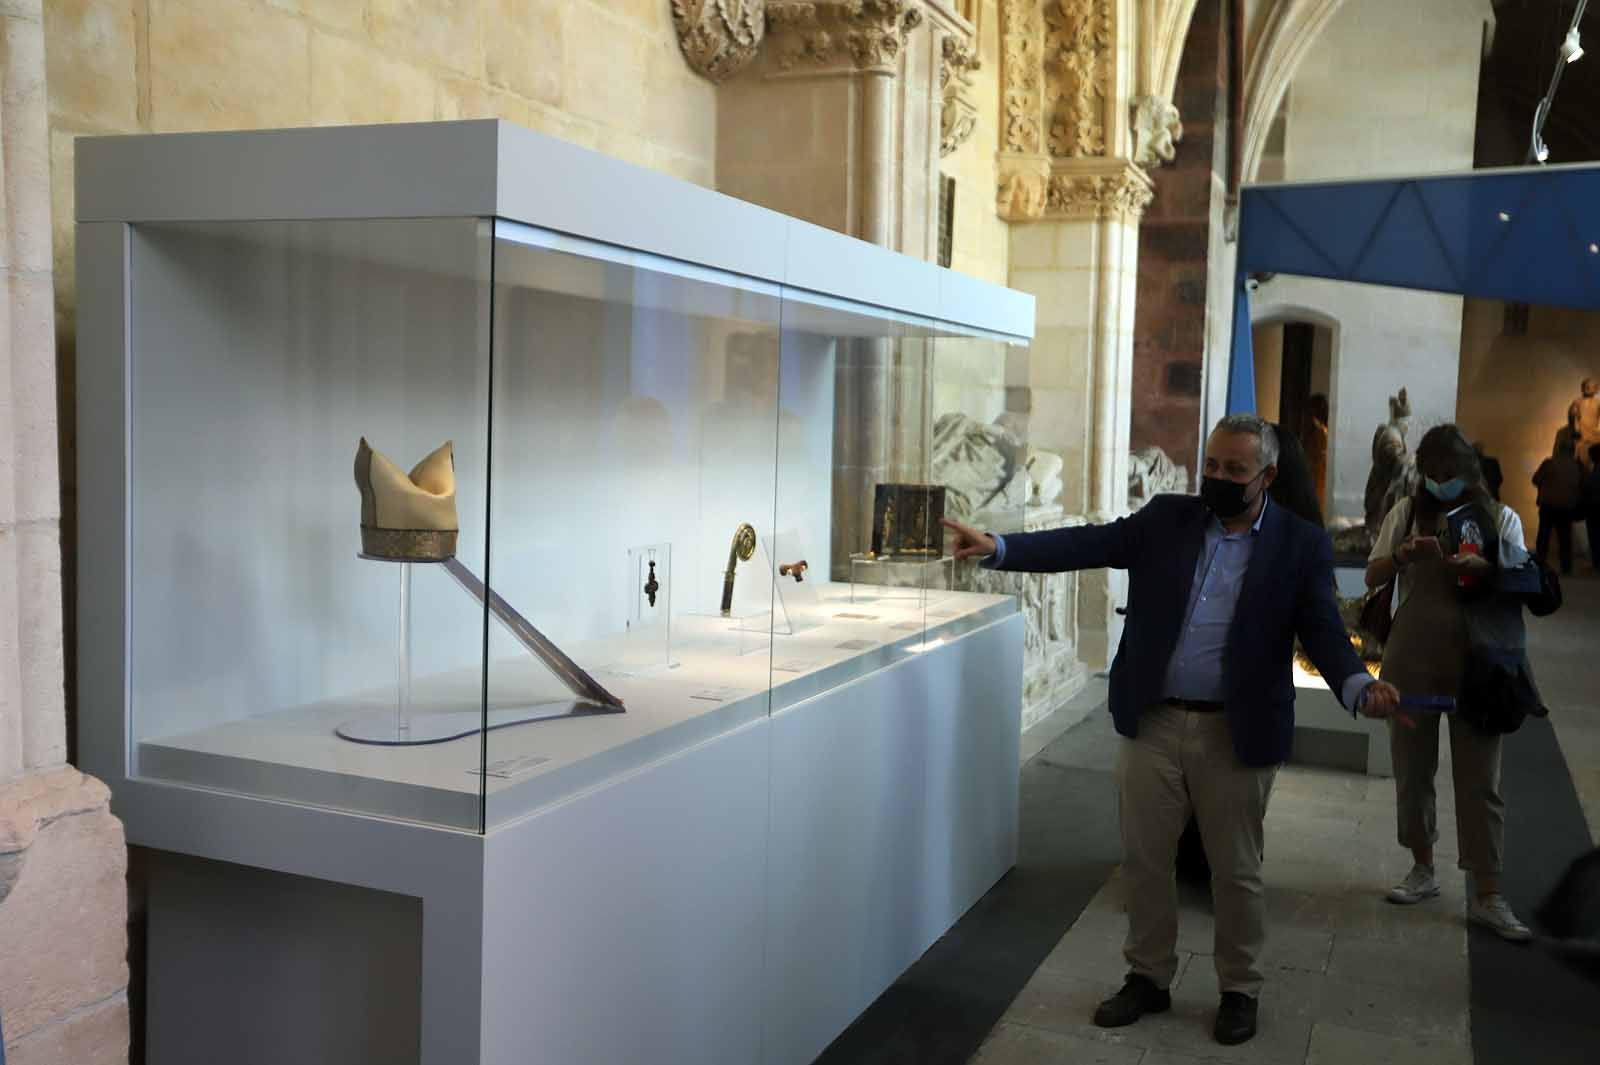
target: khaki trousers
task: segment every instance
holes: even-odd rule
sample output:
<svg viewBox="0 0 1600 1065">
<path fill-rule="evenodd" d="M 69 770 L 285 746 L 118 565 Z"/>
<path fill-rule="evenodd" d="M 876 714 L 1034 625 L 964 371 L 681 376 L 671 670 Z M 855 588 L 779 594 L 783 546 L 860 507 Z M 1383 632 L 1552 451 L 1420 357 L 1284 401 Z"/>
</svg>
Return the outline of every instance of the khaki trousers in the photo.
<svg viewBox="0 0 1600 1065">
<path fill-rule="evenodd" d="M 1192 811 L 1198 823 L 1211 872 L 1215 922 L 1215 964 L 1221 990 L 1257 996 L 1264 979 L 1257 962 L 1265 940 L 1265 904 L 1260 872 L 1263 852 L 1264 816 L 1277 767 L 1249 768 L 1237 761 L 1224 713 L 1196 713 L 1164 705 L 1149 709 L 1140 719 L 1138 738 L 1122 742 L 1118 771 L 1124 880 L 1129 926 L 1124 951 L 1130 970 L 1167 989 L 1176 975 L 1178 914 L 1175 870 L 1177 844 Z"/>
<path fill-rule="evenodd" d="M 1417 726 L 1413 729 L 1389 722 L 1397 802 L 1397 838 L 1401 846 L 1411 849 L 1430 846 L 1438 840 L 1435 781 L 1438 766 L 1440 718 L 1448 716 L 1455 798 L 1455 815 L 1460 868 L 1470 872 L 1498 874 L 1503 871 L 1505 807 L 1500 789 L 1503 737 L 1480 731 L 1454 715 L 1423 713 L 1410 715 Z"/>
</svg>

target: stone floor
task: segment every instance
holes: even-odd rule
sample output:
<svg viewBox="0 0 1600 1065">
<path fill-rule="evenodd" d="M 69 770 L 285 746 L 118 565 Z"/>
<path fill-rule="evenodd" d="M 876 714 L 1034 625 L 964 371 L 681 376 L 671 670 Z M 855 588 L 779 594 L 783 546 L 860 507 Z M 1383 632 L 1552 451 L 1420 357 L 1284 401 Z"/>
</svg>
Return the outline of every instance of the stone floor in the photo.
<svg viewBox="0 0 1600 1065">
<path fill-rule="evenodd" d="M 1382 900 L 1383 890 L 1409 870 L 1410 856 L 1395 844 L 1393 782 L 1340 773 L 1288 767 L 1279 774 L 1269 808 L 1264 874 L 1269 911 L 1268 982 L 1262 996 L 1259 1034 L 1250 1043 L 1228 1049 L 1215 1043 L 1209 1032 L 1217 997 L 1209 903 L 1197 893 L 1184 898 L 1173 1011 L 1120 1030 L 1099 1030 L 1089 1021 L 1096 1003 L 1117 989 L 1126 970 L 1120 948 L 1125 925 L 1115 877 L 1102 888 L 1046 958 L 972 1060 L 979 1065 L 1198 1065 L 1203 1062 L 1248 1065 L 1442 1065 L 1473 1062 L 1465 891 L 1462 874 L 1449 871 L 1439 900 L 1414 907 L 1395 907 Z M 1600 581 L 1578 577 L 1568 583 L 1566 609 L 1532 628 L 1534 664 L 1592 833 L 1600 824 L 1600 712 L 1589 658 L 1600 644 Z M 1442 743 L 1439 780 L 1441 838 L 1435 860 L 1443 871 L 1456 860 L 1447 743 Z M 1109 758 L 1116 741 L 1089 733 L 1070 759 L 1086 765 Z"/>
</svg>

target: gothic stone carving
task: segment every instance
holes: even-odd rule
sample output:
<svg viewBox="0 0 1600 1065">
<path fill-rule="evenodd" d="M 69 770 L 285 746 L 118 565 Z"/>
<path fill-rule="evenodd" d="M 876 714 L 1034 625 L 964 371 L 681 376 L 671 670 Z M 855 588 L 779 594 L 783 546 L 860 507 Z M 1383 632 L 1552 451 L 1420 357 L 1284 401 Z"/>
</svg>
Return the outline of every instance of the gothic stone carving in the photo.
<svg viewBox="0 0 1600 1065">
<path fill-rule="evenodd" d="M 1057 167 L 1051 174 L 1045 212 L 1048 217 L 1111 219 L 1123 221 L 1137 221 L 1153 198 L 1153 184 L 1143 169 L 1131 164 L 1120 164 L 1113 168 L 1084 171 Z"/>
<path fill-rule="evenodd" d="M 1182 140 L 1182 122 L 1177 108 L 1170 103 L 1154 96 L 1143 96 L 1136 101 L 1134 114 L 1135 162 L 1146 167 L 1158 166 L 1163 162 L 1171 162 L 1175 155 L 1175 143 Z"/>
<path fill-rule="evenodd" d="M 942 95 L 940 156 L 948 156 L 970 137 L 976 126 L 978 112 L 974 97 L 973 74 L 981 66 L 974 41 L 954 34 L 942 37 L 940 78 Z"/>
<path fill-rule="evenodd" d="M 988 424 L 960 413 L 947 413 L 936 420 L 932 464 L 932 479 L 946 486 L 946 512 L 955 518 L 991 527 L 1002 522 L 1013 530 L 1020 511 L 1025 532 L 1068 525 L 1059 506 L 1045 502 L 1059 491 L 1060 458 L 1054 454 L 1026 448 L 1002 419 Z M 1076 575 L 993 572 L 965 562 L 957 569 L 957 589 L 1016 596 L 1025 623 L 1023 716 L 1025 728 L 1081 689 L 1086 678 L 1077 656 L 1073 611 L 1077 593 Z"/>
<path fill-rule="evenodd" d="M 1002 91 L 1004 118 L 1002 153 L 1039 154 L 1044 150 L 1041 128 L 1043 78 L 1041 48 L 1043 37 L 1039 0 L 1002 0 Z"/>
<path fill-rule="evenodd" d="M 1046 102 L 1051 114 L 1049 149 L 1051 156 L 1071 158 L 1105 155 L 1106 149 L 1105 111 L 1113 41 L 1109 0 L 1055 0 L 1046 10 L 1045 66 L 1048 76 Z"/>
<path fill-rule="evenodd" d="M 1035 220 L 1043 217 L 1047 204 L 1050 179 L 1050 168 L 1048 160 L 1037 156 L 1001 155 L 1000 160 L 996 210 L 1003 219 L 1014 222 Z"/>
<path fill-rule="evenodd" d="M 1138 510 L 1158 494 L 1185 494 L 1189 489 L 1188 468 L 1174 464 L 1161 447 L 1152 446 L 1134 452 L 1130 458 L 1128 504 L 1129 511 Z"/>
<path fill-rule="evenodd" d="M 766 0 L 672 0 L 672 15 L 683 55 L 692 69 L 713 82 L 724 81 L 744 67 L 757 55 L 764 35 Z"/>
<path fill-rule="evenodd" d="M 920 25 L 924 17 L 920 6 L 913 0 L 767 0 L 766 10 L 769 34 L 773 37 L 778 71 L 789 72 L 803 66 L 814 69 L 848 66 L 861 71 L 893 72 L 897 67 L 909 31 Z"/>
</svg>

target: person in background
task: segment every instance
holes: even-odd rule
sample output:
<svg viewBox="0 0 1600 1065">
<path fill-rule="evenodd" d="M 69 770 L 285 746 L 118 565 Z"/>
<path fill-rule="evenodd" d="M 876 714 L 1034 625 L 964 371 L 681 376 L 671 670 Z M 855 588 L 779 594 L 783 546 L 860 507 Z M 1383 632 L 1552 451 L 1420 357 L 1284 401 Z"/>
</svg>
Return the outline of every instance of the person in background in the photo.
<svg viewBox="0 0 1600 1065">
<path fill-rule="evenodd" d="M 1600 573 L 1600 443 L 1589 448 L 1589 470 L 1583 484 L 1582 498 L 1585 516 L 1591 566 Z"/>
<path fill-rule="evenodd" d="M 1573 439 L 1561 439 L 1553 455 L 1542 463 L 1531 480 L 1538 490 L 1537 499 L 1539 523 L 1536 541 L 1536 555 L 1542 562 L 1546 557 L 1552 532 L 1558 540 L 1560 568 L 1563 575 L 1570 575 L 1572 567 L 1572 522 L 1580 516 L 1584 470 L 1575 455 Z"/>
<path fill-rule="evenodd" d="M 1318 491 L 1319 483 L 1314 459 L 1302 445 L 1301 441 L 1287 431 L 1283 425 L 1272 423 L 1280 444 L 1278 460 L 1278 473 L 1268 490 L 1271 500 L 1318 528 L 1326 527 Z M 1324 430 L 1323 441 L 1325 446 L 1326 434 Z"/>
<path fill-rule="evenodd" d="M 1526 557 L 1521 522 L 1514 510 L 1490 501 L 1474 449 L 1453 424 L 1429 429 L 1415 452 L 1421 483 L 1414 497 L 1395 504 L 1377 534 L 1366 574 L 1366 585 L 1373 590 L 1394 579 L 1392 630 L 1384 648 L 1381 677 L 1407 696 L 1458 696 L 1469 652 L 1466 616 L 1458 588 L 1458 577 L 1491 575 L 1498 565 Z M 1432 848 L 1438 837 L 1435 787 L 1441 717 L 1448 716 L 1455 798 L 1459 864 L 1474 879 L 1467 917 L 1510 941 L 1524 942 L 1532 937 L 1499 890 L 1504 857 L 1505 807 L 1501 791 L 1502 736 L 1485 733 L 1454 713 L 1419 713 L 1414 728 L 1390 728 L 1397 807 L 1397 841 L 1412 852 L 1414 867 L 1387 895 L 1389 902 L 1408 906 L 1439 895 Z M 1467 502 L 1475 502 L 1496 519 L 1499 550 L 1497 559 L 1464 552 L 1446 557 L 1447 513 Z"/>
<path fill-rule="evenodd" d="M 1326 506 L 1327 459 L 1329 442 L 1329 425 L 1330 411 L 1328 397 L 1322 393 L 1310 395 L 1300 438 L 1300 442 L 1307 456 L 1310 487 L 1319 507 L 1319 514 Z"/>
<path fill-rule="evenodd" d="M 1501 500 L 1501 487 L 1503 483 L 1503 472 L 1498 459 L 1488 455 L 1481 441 L 1473 444 L 1481 466 L 1486 487 L 1492 499 L 1497 502 Z"/>
</svg>

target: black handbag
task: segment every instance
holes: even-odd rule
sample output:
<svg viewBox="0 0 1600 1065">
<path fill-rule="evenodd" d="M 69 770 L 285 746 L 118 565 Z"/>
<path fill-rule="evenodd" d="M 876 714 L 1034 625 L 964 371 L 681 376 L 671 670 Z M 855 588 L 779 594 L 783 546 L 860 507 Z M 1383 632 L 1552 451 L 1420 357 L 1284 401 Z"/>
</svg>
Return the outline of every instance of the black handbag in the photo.
<svg viewBox="0 0 1600 1065">
<path fill-rule="evenodd" d="M 1359 618 L 1359 626 L 1362 631 L 1380 644 L 1387 643 L 1392 629 L 1393 617 L 1391 607 L 1395 590 L 1395 579 L 1390 580 L 1368 593 L 1363 603 Z"/>
<path fill-rule="evenodd" d="M 1474 647 L 1470 650 L 1457 704 L 1456 713 L 1480 731 L 1493 735 L 1514 733 L 1529 715 L 1543 717 L 1547 714 L 1535 684 L 1525 652 L 1519 649 L 1501 649 Z"/>
<path fill-rule="evenodd" d="M 1564 602 L 1560 582 L 1556 572 L 1541 559 L 1533 558 L 1533 562 L 1537 567 L 1540 580 L 1539 590 L 1524 597 L 1524 602 L 1530 613 L 1537 617 L 1546 617 L 1558 611 Z"/>
</svg>

